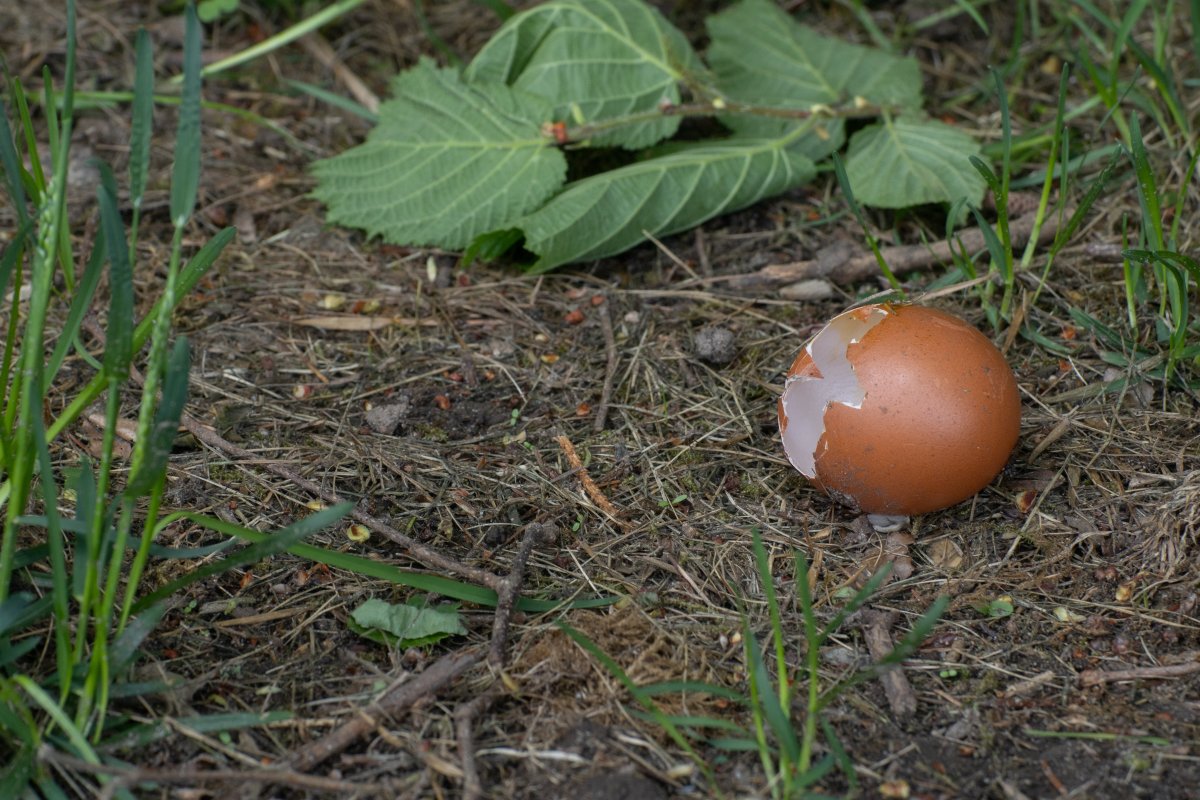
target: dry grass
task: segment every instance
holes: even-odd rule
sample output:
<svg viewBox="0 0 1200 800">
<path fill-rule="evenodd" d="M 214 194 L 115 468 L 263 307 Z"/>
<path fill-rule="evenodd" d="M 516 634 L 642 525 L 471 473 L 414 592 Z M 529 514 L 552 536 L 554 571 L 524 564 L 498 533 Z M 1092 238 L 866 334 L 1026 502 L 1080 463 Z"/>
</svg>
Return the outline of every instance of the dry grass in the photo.
<svg viewBox="0 0 1200 800">
<path fill-rule="evenodd" d="M 194 443 L 173 461 L 172 502 L 267 530 L 303 515 L 312 496 L 262 467 L 274 462 L 350 499 L 414 539 L 469 564 L 504 574 L 526 524 L 553 524 L 560 534 L 531 557 L 524 590 L 545 598 L 620 595 L 617 607 L 566 615 L 639 681 L 685 679 L 742 685 L 738 604 L 743 598 L 759 629 L 766 619 L 749 545 L 751 528 L 760 528 L 773 554 L 784 608 L 795 608 L 789 551 L 802 547 L 816 565 L 818 607 L 826 611 L 880 552 L 880 538 L 803 484 L 782 456 L 775 429 L 775 400 L 784 372 L 807 335 L 865 287 L 838 287 L 830 300 L 802 303 L 723 290 L 705 279 L 811 257 L 830 243 L 861 240 L 826 183 L 601 264 L 530 279 L 503 265 L 458 269 L 454 255 L 368 244 L 352 233 L 324 229 L 303 168 L 313 152 L 330 155 L 365 132 L 361 125 L 308 99 L 282 96 L 278 73 L 325 81 L 297 51 L 287 51 L 206 88 L 209 99 L 240 103 L 279 122 L 311 150 L 219 114 L 206 115 L 205 168 L 195 243 L 233 221 L 244 234 L 177 317 L 194 344 L 192 413 L 256 458 L 232 460 Z M 1194 392 L 1136 380 L 1118 396 L 1093 392 L 1110 368 L 1089 333 L 1070 322 L 1072 306 L 1119 327 L 1124 305 L 1120 266 L 1093 255 L 1119 243 L 1123 220 L 1138 214 L 1129 181 L 1113 190 L 1059 261 L 1028 318 L 1073 353 L 1062 359 L 1002 330 L 1024 398 L 1022 442 L 1004 477 L 971 502 L 916 521 L 912 577 L 890 583 L 873 605 L 911 619 L 943 592 L 954 599 L 946 618 L 907 669 L 920 709 L 902 726 L 890 718 L 881 688 L 869 684 L 830 711 L 870 797 L 884 781 L 906 782 L 915 797 L 1188 797 L 1194 791 L 1200 730 L 1195 677 L 1081 688 L 1080 671 L 1165 665 L 1198 657 L 1200 438 Z M 147 646 L 147 662 L 185 680 L 178 692 L 129 710 L 141 719 L 235 710 L 291 709 L 296 721 L 223 739 L 184 730 L 129 757 L 144 767 L 237 768 L 277 761 L 346 719 L 396 677 L 422 667 L 439 653 L 389 653 L 346 629 L 347 611 L 367 596 L 403 597 L 394 587 L 285 556 L 206 584 L 183 598 Z M 553 627 L 557 615 L 518 615 L 506 689 L 474 725 L 480 768 L 493 797 L 591 796 L 587 778 L 630 770 L 655 781 L 638 797 L 666 796 L 700 780 L 659 729 L 629 714 L 620 685 Z M 339 778 L 394 797 L 453 796 L 461 776 L 451 713 L 456 703 L 495 685 L 483 667 L 405 716 L 381 721 L 368 741 L 326 766 Z M 980 92 L 987 59 L 1002 60 L 1003 48 L 964 24 L 945 39 L 913 43 L 927 65 L 933 101 L 981 136 L 995 136 L 995 119 Z M 381 95 L 390 74 L 430 48 L 408 5 L 377 2 L 325 35 L 350 69 Z M 126 85 L 129 33 L 143 21 L 170 53 L 175 20 L 110 2 L 83 12 L 81 56 L 97 86 Z M 25 77 L 56 52 L 62 20 L 9 7 L 0 30 L 11 69 Z M 431 22 L 451 45 L 466 53 L 485 40 L 493 21 L 467 1 L 432 4 Z M 80 143 L 120 163 L 124 118 L 120 110 L 87 112 Z M 713 324 L 734 332 L 737 357 L 720 367 L 695 358 L 692 333 Z M 1033 115 L 1052 100 L 1056 78 L 1032 69 L 1015 88 L 1014 113 Z M 314 542 L 417 568 L 377 534 L 362 545 L 331 529 Z M 724 788 L 738 794 L 764 790 L 753 759 L 713 760 Z M 862 639 L 849 630 L 824 656 L 831 677 L 866 658 Z M 1026 730 L 1161 736 L 1170 744 L 1035 738 Z M 935 219 L 908 215 L 895 221 L 896 244 L 938 237 Z M 165 258 L 166 214 L 160 207 L 141 241 L 146 263 Z M 321 317 L 360 320 L 359 301 L 379 305 L 366 316 L 394 321 L 370 331 L 343 331 Z M 1150 143 L 1165 184 L 1176 186 L 1187 158 Z M 1097 111 L 1071 123 L 1091 145 L 1111 138 Z M 980 309 L 966 291 L 935 302 L 982 325 Z M 221 24 L 211 35 L 219 50 L 246 44 L 241 22 Z M 468 608 L 469 643 L 486 642 L 492 614 Z M 396 406 L 394 432 L 373 430 L 365 414 L 379 406 Z M 975 609 L 1006 594 L 1016 613 L 996 620 Z M 78 247 L 93 235 L 92 211 L 79 201 Z M 798 615 L 786 614 L 796 664 L 804 653 Z M 82 429 L 64 441 L 63 461 L 89 446 Z M 737 715 L 704 700 L 669 710 Z M 181 526 L 163 543 L 192 546 L 196 532 Z M 1049 43 L 1023 60 L 1034 67 L 1055 53 Z M 831 9 L 830 29 L 852 31 L 852 23 Z M 181 565 L 168 561 L 149 581 L 168 580 Z M 1007 12 L 996 4 L 985 9 L 996 25 Z M 321 787 L 291 786 L 295 797 Z M 1196 241 L 1191 219 L 1181 239 Z"/>
</svg>

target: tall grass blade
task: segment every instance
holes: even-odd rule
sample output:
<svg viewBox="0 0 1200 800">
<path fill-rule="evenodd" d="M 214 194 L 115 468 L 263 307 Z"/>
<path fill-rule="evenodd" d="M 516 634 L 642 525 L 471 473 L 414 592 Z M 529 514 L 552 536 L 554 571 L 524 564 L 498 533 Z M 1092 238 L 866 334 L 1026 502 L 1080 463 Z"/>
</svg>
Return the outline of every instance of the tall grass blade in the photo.
<svg viewBox="0 0 1200 800">
<path fill-rule="evenodd" d="M 117 191 L 114 176 L 106 163 L 100 166 L 101 180 L 99 199 L 101 221 L 109 264 L 109 280 L 110 302 L 105 335 L 104 369 L 111 381 L 123 381 L 128 377 L 133 347 L 132 339 L 134 296 L 130 252 L 117 204 Z"/>
<path fill-rule="evenodd" d="M 138 29 L 135 47 L 136 55 L 134 89 L 131 116 L 129 168 L 129 190 L 130 200 L 135 213 L 140 212 L 143 202 L 150 160 L 154 98 L 153 52 L 150 38 L 146 29 Z"/>
<path fill-rule="evenodd" d="M 3 169 L 6 189 L 17 216 L 18 224 L 25 225 L 29 219 L 27 200 L 23 183 L 24 170 L 15 147 L 12 130 L 9 124 L 7 104 L 0 103 L 0 165 Z"/>
<path fill-rule="evenodd" d="M 184 77 L 174 153 L 174 165 L 171 182 L 170 211 L 172 222 L 177 227 L 182 227 L 190 216 L 194 208 L 198 189 L 201 159 L 201 28 L 194 6 L 189 3 L 185 12 Z"/>
<path fill-rule="evenodd" d="M 778 682 L 779 702 L 785 708 L 790 706 L 791 683 L 787 667 L 785 643 L 778 599 L 771 572 L 768 555 L 762 541 L 760 532 L 755 528 L 752 532 L 752 548 L 770 619 Z"/>
<path fill-rule="evenodd" d="M 161 602 L 149 607 L 132 620 L 114 640 L 109 652 L 112 674 L 120 674 L 132 665 L 138 655 L 141 644 L 160 622 L 168 607 L 167 603 Z"/>
<path fill-rule="evenodd" d="M 181 270 L 176 286 L 176 291 L 179 297 L 189 293 L 237 233 L 231 226 L 223 229 L 201 247 Z M 108 384 L 107 378 L 102 375 L 93 378 L 72 400 L 48 428 L 47 436 L 51 442 L 67 427 L 75 421 L 96 399 Z M 133 349 L 135 353 L 142 348 L 151 333 L 165 298 L 160 297 L 147 315 L 136 326 L 133 337 Z"/>
<path fill-rule="evenodd" d="M 862 229 L 870 248 L 881 271 L 892 287 L 903 299 L 906 295 L 901 285 L 884 258 L 877 241 L 870 231 L 865 215 L 856 200 L 842 160 L 838 152 L 833 152 L 832 161 L 839 186 L 848 205 Z"/>
<path fill-rule="evenodd" d="M 175 343 L 166 366 L 161 400 L 157 408 L 151 429 L 147 431 L 139 431 L 140 435 L 147 436 L 144 458 L 125 490 L 125 496 L 132 498 L 148 494 L 162 478 L 173 446 L 187 396 L 190 355 L 186 337 L 181 336 Z"/>
<path fill-rule="evenodd" d="M 59 703 L 65 702 L 70 688 L 70 677 L 74 671 L 75 663 L 72 657 L 70 634 L 70 577 L 68 573 L 66 544 L 58 510 L 58 484 L 54 477 L 53 466 L 46 440 L 43 421 L 38 417 L 33 422 L 33 435 L 39 463 L 41 497 L 46 519 L 47 544 L 51 571 L 51 593 L 54 621 L 53 628 L 58 679 L 60 690 Z"/>
<path fill-rule="evenodd" d="M 74 345 L 78 355 L 94 368 L 99 368 L 101 364 L 78 344 L 78 338 L 83 319 L 89 310 L 102 274 L 105 254 L 104 232 L 103 227 L 97 233 L 92 246 L 92 251 L 85 265 L 84 271 L 72 294 L 71 302 L 53 351 L 46 365 L 43 376 L 43 393 L 48 391 L 67 356 Z"/>
<path fill-rule="evenodd" d="M 789 715 L 774 692 L 770 691 L 773 683 L 762 656 L 761 646 L 749 626 L 749 619 L 745 618 L 743 628 L 746 656 L 748 660 L 748 670 L 757 689 L 757 702 L 770 728 L 783 752 L 780 765 L 781 770 L 788 770 L 799 763 L 801 747 Z"/>
<path fill-rule="evenodd" d="M 94 765 L 100 764 L 100 760 L 85 736 L 64 711 L 36 682 L 26 675 L 17 675 L 12 679 L 45 712 L 64 733 L 71 745 L 76 756 Z"/>
<path fill-rule="evenodd" d="M 1143 140 L 1138 116 L 1134 115 L 1131 120 L 1130 157 L 1137 179 L 1138 193 L 1143 219 L 1143 227 L 1150 250 L 1163 250 L 1165 245 L 1159 196 L 1155 178 Z"/>
</svg>

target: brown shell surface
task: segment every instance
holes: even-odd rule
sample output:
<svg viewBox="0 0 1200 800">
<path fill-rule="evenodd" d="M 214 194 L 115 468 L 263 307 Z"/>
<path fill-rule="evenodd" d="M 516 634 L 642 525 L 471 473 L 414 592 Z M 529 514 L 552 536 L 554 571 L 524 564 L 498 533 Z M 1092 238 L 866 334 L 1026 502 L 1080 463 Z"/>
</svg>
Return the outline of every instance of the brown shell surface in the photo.
<svg viewBox="0 0 1200 800">
<path fill-rule="evenodd" d="M 920 306 L 893 305 L 886 316 L 846 353 L 866 394 L 861 409 L 835 403 L 825 411 L 823 435 L 816 449 L 816 485 L 838 499 L 851 502 L 862 511 L 875 514 L 920 514 L 955 505 L 979 492 L 1003 469 L 1018 439 L 1021 413 L 1019 391 L 1009 364 L 986 336 L 965 321 L 942 311 Z M 805 350 L 794 362 L 789 373 L 815 375 L 816 371 Z"/>
</svg>

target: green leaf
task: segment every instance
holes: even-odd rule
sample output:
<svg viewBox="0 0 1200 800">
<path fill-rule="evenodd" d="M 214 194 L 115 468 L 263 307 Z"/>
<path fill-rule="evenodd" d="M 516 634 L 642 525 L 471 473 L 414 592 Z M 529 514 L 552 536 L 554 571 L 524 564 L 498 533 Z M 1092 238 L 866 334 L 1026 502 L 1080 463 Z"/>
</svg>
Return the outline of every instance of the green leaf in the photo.
<svg viewBox="0 0 1200 800">
<path fill-rule="evenodd" d="M 363 144 L 333 158 L 318 162 L 313 170 L 319 182 L 314 194 L 329 207 L 328 220 L 352 226 L 394 242 L 462 248 L 481 234 L 500 228 L 536 207 L 563 183 L 566 167 L 564 156 L 540 133 L 540 124 L 552 118 L 547 101 L 497 84 L 467 85 L 453 70 L 439 69 L 424 59 L 418 66 L 402 74 L 393 82 L 394 97 L 379 108 L 380 123 Z"/>
<path fill-rule="evenodd" d="M 646 234 L 661 236 L 691 228 L 715 216 L 747 206 L 810 180 L 816 171 L 809 158 L 781 147 L 776 141 L 737 139 L 722 142 L 704 143 L 574 182 L 540 209 L 517 223 L 526 233 L 526 248 L 541 256 L 532 269 L 538 273 L 569 262 L 593 259 L 618 253 L 646 239 Z"/>
<path fill-rule="evenodd" d="M 497 82 L 544 97 L 554 104 L 554 120 L 593 123 L 640 112 L 653 111 L 662 101 L 680 102 L 679 85 L 704 69 L 682 32 L 670 25 L 657 10 L 641 0 L 553 0 L 512 17 L 474 59 L 465 72 L 467 80 Z M 591 144 L 638 149 L 672 136 L 680 125 L 679 117 L 656 116 L 652 119 L 592 137 Z"/>
<path fill-rule="evenodd" d="M 468 630 L 463 626 L 456 606 L 450 605 L 435 607 L 407 604 L 391 604 L 379 599 L 369 599 L 352 612 L 352 629 L 369 639 L 390 646 L 408 647 L 429 645 L 449 636 L 466 634 Z"/>
<path fill-rule="evenodd" d="M 222 16 L 230 13 L 236 10 L 240 4 L 240 0 L 201 0 L 197 7 L 197 11 L 199 19 L 204 22 L 211 22 Z"/>
<path fill-rule="evenodd" d="M 982 178 L 971 165 L 969 158 L 979 152 L 979 146 L 970 136 L 948 125 L 932 120 L 906 117 L 895 119 L 885 118 L 883 122 L 863 128 L 852 136 L 846 160 L 846 170 L 856 196 L 863 204 L 884 208 L 905 208 L 920 204 L 941 202 L 950 203 L 964 197 L 974 206 L 982 202 L 985 186 Z"/>
<path fill-rule="evenodd" d="M 857 96 L 874 105 L 907 108 L 920 108 L 922 80 L 917 62 L 877 50 L 832 39 L 798 23 L 770 0 L 747 0 L 709 18 L 707 25 L 711 40 L 707 55 L 719 88 L 728 100 L 779 109 L 809 110 L 818 105 L 836 106 L 853 102 Z M 815 161 L 838 149 L 844 140 L 844 122 L 839 119 L 826 119 L 796 146 Z M 722 121 L 742 135 L 777 136 L 799 124 L 812 122 L 746 115 L 724 117 Z"/>
</svg>

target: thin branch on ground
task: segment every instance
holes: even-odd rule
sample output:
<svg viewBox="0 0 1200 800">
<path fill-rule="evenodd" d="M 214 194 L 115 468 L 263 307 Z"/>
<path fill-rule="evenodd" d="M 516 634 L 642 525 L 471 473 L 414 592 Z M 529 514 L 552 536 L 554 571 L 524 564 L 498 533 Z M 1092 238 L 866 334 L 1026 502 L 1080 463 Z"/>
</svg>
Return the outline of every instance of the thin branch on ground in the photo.
<svg viewBox="0 0 1200 800">
<path fill-rule="evenodd" d="M 567 459 L 569 465 L 574 472 L 578 474 L 581 483 L 587 495 L 604 513 L 620 526 L 627 527 L 629 523 L 622 520 L 616 508 L 595 483 L 576 451 L 571 441 L 564 435 L 559 435 L 554 438 L 559 445 Z"/>
<path fill-rule="evenodd" d="M 373 796 L 387 793 L 385 787 L 373 784 L 365 784 L 303 774 L 287 769 L 202 770 L 185 768 L 172 769 L 132 767 L 114 763 L 94 764 L 59 751 L 44 744 L 39 751 L 39 759 L 44 763 L 78 772 L 111 777 L 97 796 L 98 800 L 108 800 L 120 792 L 144 783 L 183 785 L 207 785 L 225 783 L 256 783 L 282 785 L 302 790 L 335 794 L 341 796 Z"/>
<path fill-rule="evenodd" d="M 474 729 L 475 719 L 492 705 L 499 695 L 495 690 L 489 690 L 470 701 L 459 705 L 454 714 L 459 749 L 463 774 L 463 800 L 480 800 L 485 796 L 475 756 Z"/>
<path fill-rule="evenodd" d="M 1108 683 L 1138 680 L 1146 680 L 1163 679 L 1180 677 L 1200 672 L 1200 654 L 1194 654 L 1191 660 L 1184 663 L 1127 669 L 1123 670 L 1085 670 L 1080 673 L 1079 678 L 1080 684 L 1085 687 L 1100 685 Z"/>
<path fill-rule="evenodd" d="M 330 71 L 338 81 L 342 84 L 358 103 L 372 113 L 377 113 L 380 105 L 380 99 L 342 60 L 327 41 L 318 33 L 314 32 L 300 39 L 298 43 L 319 63 Z"/>
<path fill-rule="evenodd" d="M 850 285 L 879 275 L 879 266 L 874 254 L 870 252 L 842 258 L 824 258 L 769 265 L 751 273 L 713 278 L 736 290 L 753 290 L 777 287 L 815 278 L 823 278 L 841 285 Z M 894 273 L 910 272 L 930 268 L 953 261 L 952 243 L 944 240 L 937 242 L 881 248 L 882 256 Z M 965 249 L 968 253 L 980 251 L 986 247 L 983 230 L 969 227 L 955 235 L 953 249 Z M 1010 232 L 1014 248 L 1023 247 L 1032 234 L 1037 214 L 1027 214 L 1011 222 Z M 1068 208 L 1063 214 L 1048 214 L 1038 235 L 1040 243 L 1050 242 L 1057 233 L 1061 218 L 1069 218 L 1072 210 Z"/>
<path fill-rule="evenodd" d="M 514 556 L 510 573 L 502 582 L 497 594 L 498 598 L 493 620 L 492 634 L 488 658 L 489 665 L 494 669 L 501 669 L 506 661 L 508 637 L 516 601 L 519 597 L 528 560 L 535 546 L 554 537 L 553 528 L 534 521 L 527 527 Z"/>
<path fill-rule="evenodd" d="M 618 359 L 610 310 L 606 302 L 598 308 L 599 316 L 606 349 L 606 370 L 600 398 L 593 424 L 593 431 L 598 433 L 602 431 L 605 427 L 610 405 Z"/>
<path fill-rule="evenodd" d="M 306 772 L 347 748 L 374 729 L 382 718 L 394 717 L 406 711 L 420 700 L 430 697 L 478 663 L 483 652 L 476 648 L 466 648 L 443 656 L 419 674 L 395 687 L 364 708 L 358 710 L 350 720 L 328 734 L 293 753 L 289 763 L 293 769 Z"/>
<path fill-rule="evenodd" d="M 504 669 L 507 659 L 507 645 L 515 605 L 519 595 L 529 557 L 536 545 L 552 540 L 555 534 L 553 527 L 534 521 L 527 527 L 514 556 L 511 569 L 498 594 L 488 658 L 489 666 L 497 673 Z M 488 690 L 455 710 L 456 731 L 464 779 L 463 790 L 464 800 L 480 800 L 484 795 L 475 757 L 474 722 L 501 694 L 494 684 Z"/>
</svg>

